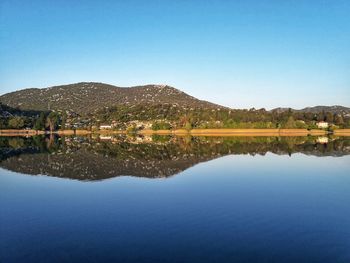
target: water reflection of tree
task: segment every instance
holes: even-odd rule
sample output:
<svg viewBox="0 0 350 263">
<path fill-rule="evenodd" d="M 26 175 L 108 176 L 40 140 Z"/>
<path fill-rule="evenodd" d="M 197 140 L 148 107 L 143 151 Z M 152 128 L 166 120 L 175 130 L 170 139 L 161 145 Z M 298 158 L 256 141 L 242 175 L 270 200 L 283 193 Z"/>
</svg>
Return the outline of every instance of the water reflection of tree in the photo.
<svg viewBox="0 0 350 263">
<path fill-rule="evenodd" d="M 107 141 L 90 137 L 81 137 L 36 136 L 28 138 L 16 137 L 8 138 L 0 137 L 0 144 L 1 148 L 0 155 L 1 161 L 0 166 L 8 169 L 31 174 L 43 173 L 48 175 L 86 180 L 94 180 L 128 174 L 129 175 L 152 177 L 164 177 L 173 175 L 186 169 L 196 164 L 230 154 L 237 154 L 264 155 L 269 152 L 277 154 L 286 154 L 301 153 L 318 156 L 324 156 L 328 155 L 339 156 L 350 154 L 350 138 L 329 138 L 326 144 L 317 143 L 317 138 L 313 137 L 189 137 L 153 136 L 153 138 L 120 136 L 111 138 Z"/>
<path fill-rule="evenodd" d="M 347 154 L 350 138 L 330 138 L 328 143 L 321 144 L 316 142 L 317 138 L 309 136 L 301 137 L 198 137 L 192 137 L 190 136 L 180 137 L 153 135 L 151 141 L 147 141 L 139 140 L 135 137 L 120 136 L 115 142 L 97 140 L 90 137 L 74 137 L 50 135 L 49 137 L 43 136 L 35 136 L 27 138 L 21 137 L 0 137 L 0 144 L 1 148 L 12 149 L 18 149 L 31 147 L 36 148 L 41 152 L 53 153 L 59 151 L 64 151 L 84 147 L 89 150 L 116 157 L 121 158 L 129 156 L 155 158 L 164 156 L 164 154 L 173 155 L 184 153 L 190 153 L 196 155 L 209 155 L 213 153 L 225 154 L 229 153 L 244 154 L 262 154 L 269 152 L 284 154 L 299 152 L 307 152 L 314 151 L 320 153 L 325 153 L 335 151 L 342 151 Z"/>
</svg>

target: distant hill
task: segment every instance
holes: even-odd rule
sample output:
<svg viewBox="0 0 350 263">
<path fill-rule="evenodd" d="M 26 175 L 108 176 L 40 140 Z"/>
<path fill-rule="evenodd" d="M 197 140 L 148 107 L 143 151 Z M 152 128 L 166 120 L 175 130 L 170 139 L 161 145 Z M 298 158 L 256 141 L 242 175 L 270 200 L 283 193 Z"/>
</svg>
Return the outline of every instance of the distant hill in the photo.
<svg viewBox="0 0 350 263">
<path fill-rule="evenodd" d="M 349 114 L 350 112 L 350 108 L 342 106 L 336 105 L 332 106 L 319 106 L 309 107 L 299 110 L 300 111 L 305 112 L 309 112 L 316 113 L 324 111 L 324 112 L 328 112 L 340 114 Z"/>
<path fill-rule="evenodd" d="M 296 110 L 298 109 L 290 109 L 294 112 L 302 112 L 319 113 L 324 111 L 325 112 L 330 112 L 334 114 L 342 114 L 347 115 L 345 114 L 350 114 L 350 108 L 342 106 L 336 105 L 332 106 L 321 106 L 307 107 L 302 109 Z M 276 108 L 270 111 L 280 113 L 288 111 L 290 108 Z"/>
<path fill-rule="evenodd" d="M 129 88 L 119 87 L 102 83 L 86 82 L 82 82 L 74 84 L 50 87 L 41 89 L 35 88 L 26 89 L 5 94 L 0 97 L 0 102 L 14 108 L 22 110 L 35 110 L 39 111 L 56 110 L 70 110 L 82 115 L 95 112 L 103 108 L 107 107 L 124 105 L 125 106 L 130 106 L 142 104 L 152 105 L 167 104 L 175 104 L 181 107 L 206 108 L 223 108 L 225 107 L 197 99 L 175 88 L 165 85 L 150 85 L 130 87 Z"/>
</svg>

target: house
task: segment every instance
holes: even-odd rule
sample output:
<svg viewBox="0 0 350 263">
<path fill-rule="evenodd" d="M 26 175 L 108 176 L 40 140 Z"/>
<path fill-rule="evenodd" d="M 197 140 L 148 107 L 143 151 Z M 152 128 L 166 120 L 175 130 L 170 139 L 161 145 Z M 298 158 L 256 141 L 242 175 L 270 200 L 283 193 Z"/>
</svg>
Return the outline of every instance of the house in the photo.
<svg viewBox="0 0 350 263">
<path fill-rule="evenodd" d="M 102 140 L 110 140 L 113 138 L 110 136 L 99 136 L 99 139 Z"/>
<path fill-rule="evenodd" d="M 101 130 L 112 129 L 112 125 L 100 125 L 100 128 Z"/>
<path fill-rule="evenodd" d="M 316 124 L 318 128 L 324 129 L 329 127 L 329 126 L 328 122 L 320 121 L 321 122 L 317 122 Z"/>
<path fill-rule="evenodd" d="M 151 129 L 152 127 L 153 122 L 151 121 L 143 121 L 135 120 L 133 121 L 129 121 L 127 124 L 128 127 L 134 127 L 138 129 Z"/>
</svg>

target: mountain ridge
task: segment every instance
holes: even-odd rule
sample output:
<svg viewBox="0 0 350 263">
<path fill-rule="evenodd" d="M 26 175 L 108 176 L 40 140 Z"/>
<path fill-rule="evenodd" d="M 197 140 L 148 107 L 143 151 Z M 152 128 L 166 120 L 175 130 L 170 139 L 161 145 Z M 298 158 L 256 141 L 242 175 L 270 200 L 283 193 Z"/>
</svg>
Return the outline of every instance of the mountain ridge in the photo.
<svg viewBox="0 0 350 263">
<path fill-rule="evenodd" d="M 290 110 L 296 112 L 314 113 L 318 113 L 323 111 L 325 112 L 329 112 L 337 114 L 349 114 L 350 112 L 350 108 L 348 107 L 343 106 L 339 105 L 329 105 L 331 106 L 323 105 L 316 105 L 318 106 L 313 106 L 307 107 L 300 109 L 286 108 L 280 107 L 269 110 L 272 112 L 274 111 L 279 113 L 288 111 Z"/>
<path fill-rule="evenodd" d="M 46 88 L 28 88 L 3 94 L 0 97 L 0 102 L 10 107 L 22 110 L 49 111 L 47 110 L 69 110 L 81 114 L 92 113 L 107 107 L 122 105 L 149 104 L 155 105 L 158 104 L 175 104 L 179 106 L 199 108 L 220 109 L 235 109 L 207 101 L 198 99 L 180 90 L 168 85 L 150 84 L 133 86 L 127 87 L 117 86 L 100 82 L 79 82 L 77 83 L 51 86 Z M 322 105 L 307 107 L 300 109 L 278 107 L 268 111 L 280 113 L 288 111 L 309 113 L 330 112 L 334 114 L 350 114 L 350 107 L 338 105 L 332 105 L 328 106 Z"/>
<path fill-rule="evenodd" d="M 151 84 L 139 86 L 125 87 L 120 87 L 108 84 L 96 82 L 80 82 L 78 83 L 50 87 L 46 88 L 30 88 L 4 94 L 0 98 L 0 102 L 11 107 L 23 110 L 71 110 L 80 114 L 92 113 L 103 108 L 121 105 L 150 104 L 175 104 L 180 106 L 189 107 L 222 108 L 226 107 L 196 98 L 171 86 Z"/>
</svg>

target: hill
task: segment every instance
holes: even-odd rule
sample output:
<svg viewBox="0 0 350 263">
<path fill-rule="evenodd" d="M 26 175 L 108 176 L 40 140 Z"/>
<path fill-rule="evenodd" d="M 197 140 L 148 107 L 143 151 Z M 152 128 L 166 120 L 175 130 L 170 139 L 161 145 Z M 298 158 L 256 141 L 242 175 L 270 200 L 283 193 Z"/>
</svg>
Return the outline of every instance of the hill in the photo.
<svg viewBox="0 0 350 263">
<path fill-rule="evenodd" d="M 291 109 L 291 111 L 295 112 L 308 113 L 312 113 L 316 114 L 322 112 L 329 112 L 333 114 L 342 114 L 347 115 L 345 114 L 350 114 L 350 108 L 342 106 L 336 105 L 332 105 L 334 106 L 320 106 L 308 107 L 301 109 Z M 274 112 L 281 113 L 289 111 L 290 108 L 276 108 L 270 111 Z"/>
<path fill-rule="evenodd" d="M 286 108 L 279 108 L 269 111 L 262 109 L 232 109 L 195 98 L 175 88 L 165 85 L 150 85 L 130 87 L 119 87 L 102 83 L 90 82 L 82 82 L 74 84 L 58 86 L 40 89 L 34 88 L 17 91 L 0 96 L 0 128 L 28 128 L 54 130 L 59 129 L 90 129 L 98 127 L 102 124 L 108 124 L 115 129 L 143 129 L 151 127 L 155 129 L 184 128 L 188 129 L 195 128 L 260 128 L 305 128 L 312 129 L 317 128 L 316 121 L 326 121 L 341 128 L 350 128 L 350 109 L 342 106 L 317 106 L 297 110 Z"/>
<path fill-rule="evenodd" d="M 334 114 L 350 114 L 350 108 L 342 106 L 336 105 L 332 106 L 321 106 L 307 107 L 303 109 L 302 109 L 298 111 L 305 112 L 318 113 L 323 111 L 324 112 L 330 112 Z"/>
<path fill-rule="evenodd" d="M 26 89 L 5 94 L 0 97 L 0 102 L 14 108 L 22 110 L 35 110 L 39 111 L 58 110 L 68 110 L 83 115 L 95 112 L 104 108 L 114 106 L 130 106 L 140 104 L 154 105 L 161 104 L 173 104 L 181 107 L 208 108 L 212 109 L 217 108 L 224 108 L 224 107 L 211 103 L 197 99 L 175 88 L 165 85 L 150 85 L 130 87 L 129 88 L 119 87 L 102 83 L 88 82 L 82 82 L 74 84 L 50 87 L 41 89 L 35 88 Z"/>
</svg>

